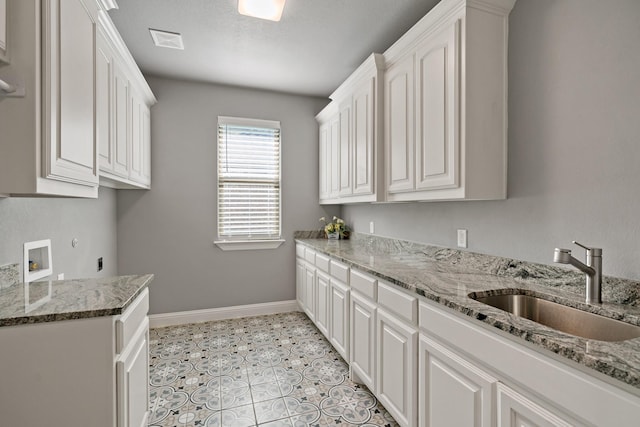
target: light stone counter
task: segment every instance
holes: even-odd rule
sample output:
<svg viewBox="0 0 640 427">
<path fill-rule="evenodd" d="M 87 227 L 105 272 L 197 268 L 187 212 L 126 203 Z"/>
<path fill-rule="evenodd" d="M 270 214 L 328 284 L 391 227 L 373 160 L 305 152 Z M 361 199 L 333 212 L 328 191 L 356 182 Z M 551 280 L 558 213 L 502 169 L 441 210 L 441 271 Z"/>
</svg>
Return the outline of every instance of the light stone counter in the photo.
<svg viewBox="0 0 640 427">
<path fill-rule="evenodd" d="M 603 304 L 589 305 L 584 303 L 584 274 L 558 267 L 403 241 L 355 233 L 350 240 L 329 240 L 317 238 L 316 232 L 296 232 L 296 241 L 343 262 L 480 321 L 500 329 L 518 338 L 550 351 L 640 390 L 640 338 L 619 342 L 606 342 L 586 339 L 566 334 L 473 300 L 469 295 L 481 296 L 513 292 L 517 290 L 583 310 L 640 325 L 640 283 L 628 280 L 603 277 Z"/>
<path fill-rule="evenodd" d="M 17 325 L 115 315 L 121 314 L 149 284 L 153 279 L 153 274 L 100 278 L 35 282 L 27 284 L 18 283 L 0 289 L 0 327 Z"/>
</svg>

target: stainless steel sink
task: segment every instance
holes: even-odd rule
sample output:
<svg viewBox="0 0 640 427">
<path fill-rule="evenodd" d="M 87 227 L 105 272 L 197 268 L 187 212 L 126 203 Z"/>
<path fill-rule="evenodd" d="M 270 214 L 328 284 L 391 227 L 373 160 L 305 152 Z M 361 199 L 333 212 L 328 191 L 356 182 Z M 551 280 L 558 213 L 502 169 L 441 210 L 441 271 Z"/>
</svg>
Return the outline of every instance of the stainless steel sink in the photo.
<svg viewBox="0 0 640 427">
<path fill-rule="evenodd" d="M 483 303 L 566 333 L 584 338 L 611 342 L 628 340 L 634 338 L 640 337 L 640 327 L 627 323 L 580 310 L 533 296 L 518 294 L 503 295 L 480 297 L 471 297 L 476 300 Z"/>
</svg>

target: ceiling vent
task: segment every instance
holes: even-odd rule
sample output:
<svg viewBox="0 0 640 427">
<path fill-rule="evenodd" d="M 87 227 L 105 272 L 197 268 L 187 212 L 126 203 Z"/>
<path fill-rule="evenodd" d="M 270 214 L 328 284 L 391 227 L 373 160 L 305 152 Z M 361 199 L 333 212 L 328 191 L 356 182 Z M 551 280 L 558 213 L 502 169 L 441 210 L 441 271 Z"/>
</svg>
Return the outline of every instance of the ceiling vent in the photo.
<svg viewBox="0 0 640 427">
<path fill-rule="evenodd" d="M 175 33 L 152 29 L 149 29 L 152 38 L 156 46 L 174 49 L 184 50 L 184 47 L 182 37 L 180 33 Z"/>
</svg>

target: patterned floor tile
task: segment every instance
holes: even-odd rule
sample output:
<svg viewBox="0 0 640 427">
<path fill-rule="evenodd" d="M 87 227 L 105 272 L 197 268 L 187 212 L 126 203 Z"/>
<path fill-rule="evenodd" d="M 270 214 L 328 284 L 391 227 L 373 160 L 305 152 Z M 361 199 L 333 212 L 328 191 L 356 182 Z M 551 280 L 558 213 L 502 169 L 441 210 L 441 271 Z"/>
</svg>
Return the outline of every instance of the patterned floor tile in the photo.
<svg viewBox="0 0 640 427">
<path fill-rule="evenodd" d="M 288 313 L 150 329 L 150 427 L 279 426 L 295 427 L 351 425 L 396 427 L 397 423 L 366 388 L 352 383 L 348 377 L 348 366 L 308 318 L 301 312 Z"/>
<path fill-rule="evenodd" d="M 289 415 L 284 399 L 281 398 L 272 400 L 254 403 L 255 413 L 258 424 L 269 422 L 288 417 Z"/>
</svg>

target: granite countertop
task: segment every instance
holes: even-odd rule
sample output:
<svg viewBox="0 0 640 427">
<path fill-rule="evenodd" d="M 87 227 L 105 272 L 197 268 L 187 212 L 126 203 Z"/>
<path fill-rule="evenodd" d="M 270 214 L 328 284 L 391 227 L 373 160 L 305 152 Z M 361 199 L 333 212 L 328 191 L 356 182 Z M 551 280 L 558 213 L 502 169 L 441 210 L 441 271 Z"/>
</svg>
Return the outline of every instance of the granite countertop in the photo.
<svg viewBox="0 0 640 427">
<path fill-rule="evenodd" d="M 348 240 L 337 240 L 318 239 L 315 232 L 296 232 L 296 241 L 357 268 L 508 333 L 517 340 L 523 340 L 640 390 L 640 338 L 619 342 L 606 342 L 576 337 L 473 300 L 469 295 L 481 296 L 520 292 L 537 296 L 573 307 L 640 326 L 640 282 L 603 276 L 603 304 L 588 305 L 584 301 L 585 283 L 584 274 L 559 267 L 539 264 L 440 247 L 356 233 Z"/>
<path fill-rule="evenodd" d="M 154 277 L 152 274 L 101 278 L 34 282 L 27 284 L 14 284 L 10 286 L 0 287 L 0 327 L 75 319 L 116 315 L 121 314 L 138 295 L 147 287 Z"/>
</svg>

